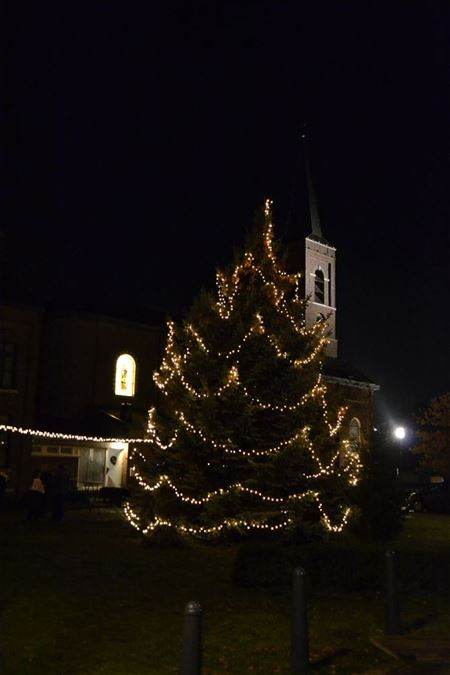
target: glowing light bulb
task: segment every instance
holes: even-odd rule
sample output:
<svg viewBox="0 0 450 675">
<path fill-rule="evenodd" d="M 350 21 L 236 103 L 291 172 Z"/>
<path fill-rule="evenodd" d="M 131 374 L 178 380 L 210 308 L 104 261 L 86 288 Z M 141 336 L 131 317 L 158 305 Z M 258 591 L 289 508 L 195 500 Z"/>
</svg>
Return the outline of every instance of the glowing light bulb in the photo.
<svg viewBox="0 0 450 675">
<path fill-rule="evenodd" d="M 399 440 L 403 440 L 406 436 L 406 430 L 403 426 L 399 426 L 394 429 L 394 437 Z"/>
</svg>

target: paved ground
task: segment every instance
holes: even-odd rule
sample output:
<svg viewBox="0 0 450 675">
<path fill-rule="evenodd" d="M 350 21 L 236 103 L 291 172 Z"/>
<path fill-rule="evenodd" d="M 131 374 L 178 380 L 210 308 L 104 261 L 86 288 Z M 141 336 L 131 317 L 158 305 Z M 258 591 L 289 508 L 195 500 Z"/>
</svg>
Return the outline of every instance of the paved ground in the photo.
<svg viewBox="0 0 450 675">
<path fill-rule="evenodd" d="M 393 660 L 392 668 L 388 667 L 381 669 L 371 670 L 366 672 L 365 675 L 450 675 L 450 664 L 436 665 L 426 664 L 410 666 L 406 665 L 402 667 L 398 662 L 395 666 L 395 661 Z"/>
<path fill-rule="evenodd" d="M 450 664 L 438 665 L 434 665 L 429 664 L 425 665 L 410 667 L 406 667 L 406 669 L 400 671 L 400 675 L 446 675 L 450 674 Z"/>
</svg>

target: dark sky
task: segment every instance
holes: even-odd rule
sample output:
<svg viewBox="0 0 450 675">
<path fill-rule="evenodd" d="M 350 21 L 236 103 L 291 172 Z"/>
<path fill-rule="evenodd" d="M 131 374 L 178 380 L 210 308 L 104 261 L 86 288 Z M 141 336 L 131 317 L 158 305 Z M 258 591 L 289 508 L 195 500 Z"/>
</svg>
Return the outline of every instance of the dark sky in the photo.
<svg viewBox="0 0 450 675">
<path fill-rule="evenodd" d="M 42 301 L 102 297 L 113 292 L 160 309 L 187 307 L 202 285 L 212 286 L 215 268 L 231 260 L 235 246 L 240 246 L 265 195 L 274 198 L 277 233 L 291 237 L 307 235 L 307 223 L 289 216 L 293 193 L 301 194 L 299 131 L 306 122 L 311 133 L 310 153 L 324 234 L 338 250 L 338 330 L 341 352 L 383 387 L 378 397 L 380 416 L 398 419 L 436 393 L 450 389 L 449 248 L 449 50 L 450 6 L 448 2 L 283 2 L 279 0 L 251 2 L 134 2 L 128 1 L 42 2 L 5 5 L 3 23 L 4 77 L 2 199 L 5 260 Z"/>
</svg>

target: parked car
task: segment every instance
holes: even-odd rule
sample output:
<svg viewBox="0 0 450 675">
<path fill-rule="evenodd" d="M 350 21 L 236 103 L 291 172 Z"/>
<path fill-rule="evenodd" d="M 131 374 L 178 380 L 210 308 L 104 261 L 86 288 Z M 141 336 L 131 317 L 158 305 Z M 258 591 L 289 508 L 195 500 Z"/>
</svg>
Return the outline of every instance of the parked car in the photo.
<svg viewBox="0 0 450 675">
<path fill-rule="evenodd" d="M 421 512 L 425 511 L 437 513 L 450 513 L 450 486 L 448 482 L 436 484 L 432 484 L 424 488 L 415 491 L 410 494 L 407 501 L 408 509 L 417 512 Z"/>
</svg>

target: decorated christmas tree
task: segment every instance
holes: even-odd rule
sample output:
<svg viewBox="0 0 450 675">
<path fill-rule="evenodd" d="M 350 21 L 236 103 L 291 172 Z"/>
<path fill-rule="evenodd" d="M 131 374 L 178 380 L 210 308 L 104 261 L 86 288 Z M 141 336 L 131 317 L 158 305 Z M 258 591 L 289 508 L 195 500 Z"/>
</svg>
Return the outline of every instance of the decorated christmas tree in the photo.
<svg viewBox="0 0 450 675">
<path fill-rule="evenodd" d="M 146 535 L 165 527 L 184 535 L 209 537 L 230 531 L 246 534 L 253 532 L 294 532 L 311 525 L 341 532 L 351 514 L 347 502 L 348 486 L 356 483 L 360 466 L 358 452 L 339 436 L 346 409 L 339 408 L 333 417 L 327 406 L 326 389 L 322 370 L 326 345 L 328 341 L 326 319 L 307 328 L 301 274 L 286 273 L 278 259 L 271 217 L 271 202 L 267 200 L 264 210 L 246 249 L 229 270 L 217 273 L 217 296 L 204 291 L 181 326 L 169 320 L 167 342 L 162 365 L 153 378 L 161 394 L 161 404 L 149 412 L 148 434 L 151 442 L 134 451 L 131 462 L 131 474 L 136 490 L 124 510 L 129 522 Z"/>
</svg>

